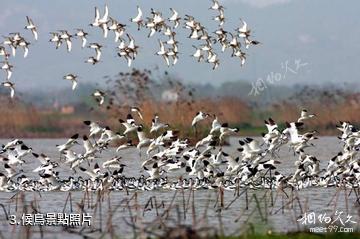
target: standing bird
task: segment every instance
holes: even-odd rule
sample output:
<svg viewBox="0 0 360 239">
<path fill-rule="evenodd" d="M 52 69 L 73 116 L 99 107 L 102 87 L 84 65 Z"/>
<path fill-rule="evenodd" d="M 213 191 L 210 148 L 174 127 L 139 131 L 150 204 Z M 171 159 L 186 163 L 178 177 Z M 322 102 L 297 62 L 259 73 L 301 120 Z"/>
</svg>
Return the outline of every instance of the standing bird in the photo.
<svg viewBox="0 0 360 239">
<path fill-rule="evenodd" d="M 33 19 L 31 19 L 27 16 L 26 16 L 28 24 L 29 25 L 25 26 L 25 29 L 31 30 L 31 31 L 33 35 L 35 40 L 39 40 L 38 39 L 37 27 L 34 24 L 32 20 Z"/>
</svg>

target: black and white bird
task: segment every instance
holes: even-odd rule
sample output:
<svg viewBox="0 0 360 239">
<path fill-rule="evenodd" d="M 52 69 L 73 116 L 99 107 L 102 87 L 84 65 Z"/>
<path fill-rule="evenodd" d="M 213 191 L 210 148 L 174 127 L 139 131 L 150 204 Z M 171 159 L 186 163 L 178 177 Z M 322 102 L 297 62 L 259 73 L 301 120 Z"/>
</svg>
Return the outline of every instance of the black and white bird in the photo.
<svg viewBox="0 0 360 239">
<path fill-rule="evenodd" d="M 76 29 L 78 31 L 75 34 L 75 36 L 80 38 L 82 42 L 82 46 L 81 44 L 82 48 L 84 48 L 86 46 L 88 33 L 86 32 L 82 29 Z"/>
<path fill-rule="evenodd" d="M 177 28 L 179 26 L 181 18 L 179 15 L 179 14 L 174 8 L 170 8 L 170 10 L 172 13 L 171 17 L 168 19 L 169 21 L 174 23 L 174 26 L 172 27 Z"/>
<path fill-rule="evenodd" d="M 143 118 L 140 108 L 134 106 L 130 108 L 130 111 L 137 114 L 140 118 L 142 121 L 143 119 Z"/>
<path fill-rule="evenodd" d="M 160 122 L 159 116 L 158 115 L 154 115 L 156 116 L 152 119 L 152 124 L 151 126 L 150 133 L 156 132 L 162 129 L 168 128 L 169 126 L 169 124 L 164 123 Z"/>
<path fill-rule="evenodd" d="M 60 34 L 57 32 L 52 32 L 50 33 L 52 37 L 50 38 L 49 42 L 53 42 L 55 45 L 56 49 L 57 49 L 61 46 L 62 42 L 62 40 L 60 38 Z"/>
<path fill-rule="evenodd" d="M 315 114 L 309 114 L 307 110 L 305 109 L 304 108 L 301 112 L 300 118 L 296 121 L 298 122 L 302 122 L 306 120 L 310 119 L 316 116 Z"/>
<path fill-rule="evenodd" d="M 15 92 L 15 84 L 9 81 L 4 81 L 6 82 L 2 82 L 1 85 L 5 87 L 10 89 L 10 97 L 13 98 L 14 98 Z"/>
<path fill-rule="evenodd" d="M 142 19 L 143 14 L 141 9 L 138 5 L 137 7 L 137 15 L 133 18 L 130 19 L 130 21 L 137 24 L 138 31 L 139 29 L 140 31 L 140 29 L 143 25 L 143 17 Z"/>
<path fill-rule="evenodd" d="M 64 76 L 63 79 L 71 81 L 72 85 L 72 90 L 75 90 L 78 84 L 77 77 L 78 79 L 78 76 L 74 74 L 68 74 Z"/>
<path fill-rule="evenodd" d="M 120 163 L 122 158 L 121 156 L 118 156 L 114 157 L 104 162 L 103 161 L 102 168 L 113 169 L 120 169 L 125 167 L 127 165 Z"/>
<path fill-rule="evenodd" d="M 104 127 L 103 129 L 97 122 L 93 122 L 88 120 L 83 122 L 85 125 L 89 126 L 89 133 L 90 131 L 89 137 L 95 136 L 98 135 L 104 131 Z"/>
<path fill-rule="evenodd" d="M 35 40 L 38 40 L 38 35 L 37 28 L 30 17 L 26 16 L 27 21 L 28 25 L 25 26 L 25 29 L 27 29 L 31 31 L 33 35 Z"/>
<path fill-rule="evenodd" d="M 212 0 L 213 4 L 209 9 L 216 10 L 223 10 L 224 8 L 222 5 L 221 6 L 218 0 Z"/>
<path fill-rule="evenodd" d="M 129 115 L 128 113 L 127 117 L 126 121 L 125 121 L 121 119 L 119 119 L 119 122 L 125 127 L 125 131 L 122 133 L 125 135 L 127 135 L 132 132 L 136 131 L 138 127 L 135 122 L 135 121 L 130 113 Z"/>
<path fill-rule="evenodd" d="M 137 147 L 140 153 L 140 157 L 141 155 L 141 148 L 146 147 L 144 146 L 149 146 L 150 144 L 153 140 L 154 139 L 151 139 L 146 136 L 144 131 L 143 130 L 143 126 L 141 125 L 140 124 L 137 128 L 137 134 L 139 142 L 138 141 Z"/>
<path fill-rule="evenodd" d="M 102 55 L 101 49 L 103 46 L 97 43 L 90 43 L 88 47 L 95 50 L 96 54 L 95 59 L 98 61 L 100 61 L 101 53 Z"/>
<path fill-rule="evenodd" d="M 240 20 L 242 24 L 242 26 L 237 29 L 238 31 L 238 36 L 242 38 L 246 38 L 250 36 L 251 31 L 248 27 L 247 23 L 244 20 L 240 19 Z"/>
<path fill-rule="evenodd" d="M 66 30 L 60 30 L 59 38 L 61 41 L 65 41 L 68 53 L 69 52 L 71 52 L 72 48 L 72 43 L 71 39 L 73 36 Z"/>
<path fill-rule="evenodd" d="M 223 123 L 220 128 L 220 137 L 219 135 L 220 142 L 225 142 L 226 138 L 235 133 L 238 133 L 239 132 L 239 128 L 235 127 L 236 128 L 230 128 L 228 124 L 229 123 Z"/>
<path fill-rule="evenodd" d="M 8 81 L 9 81 L 12 75 L 12 71 L 13 65 L 12 65 L 7 61 L 4 61 L 0 62 L 4 65 L 1 66 L 1 69 L 5 71 L 6 75 L 7 82 Z"/>
<path fill-rule="evenodd" d="M 197 127 L 195 126 L 201 121 L 209 117 L 210 115 L 207 113 L 205 113 L 201 111 L 197 112 L 195 117 L 193 118 L 191 126 L 193 127 Z"/>
<path fill-rule="evenodd" d="M 104 103 L 105 99 L 105 94 L 106 96 L 105 92 L 101 91 L 102 90 L 97 89 L 92 95 L 97 103 L 100 105 L 102 105 Z"/>
<path fill-rule="evenodd" d="M 105 5 L 105 8 L 104 13 L 102 17 L 100 16 L 100 12 L 98 8 L 99 7 L 95 7 L 95 16 L 94 20 L 90 25 L 90 26 L 97 27 L 101 28 L 103 32 L 103 37 L 106 38 L 107 38 L 108 32 L 108 27 L 107 23 L 109 22 L 109 10 L 107 5 Z"/>
<path fill-rule="evenodd" d="M 79 136 L 79 134 L 75 134 L 69 138 L 64 144 L 60 145 L 58 145 L 56 146 L 59 151 L 60 152 L 64 152 L 64 151 L 69 149 L 75 145 L 76 144 L 78 144 L 77 140 Z"/>
</svg>

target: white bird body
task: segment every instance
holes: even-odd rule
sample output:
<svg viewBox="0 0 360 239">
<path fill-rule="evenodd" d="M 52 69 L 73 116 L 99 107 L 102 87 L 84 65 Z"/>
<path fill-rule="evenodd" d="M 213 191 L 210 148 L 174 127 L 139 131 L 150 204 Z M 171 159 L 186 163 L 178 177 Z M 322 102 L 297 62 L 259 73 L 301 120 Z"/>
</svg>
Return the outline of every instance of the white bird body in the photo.
<svg viewBox="0 0 360 239">
<path fill-rule="evenodd" d="M 67 140 L 67 142 L 61 145 L 57 145 L 56 147 L 58 148 L 59 152 L 62 152 L 69 149 L 77 143 L 78 134 L 76 134 L 71 137 L 71 138 Z"/>
<path fill-rule="evenodd" d="M 216 116 L 215 117 L 215 118 L 212 123 L 212 127 L 210 131 L 210 134 L 214 134 L 216 132 L 220 131 L 221 127 L 221 124 Z"/>
<path fill-rule="evenodd" d="M 124 130 L 123 134 L 126 135 L 137 130 L 137 126 L 138 127 L 135 122 L 135 121 L 131 115 L 132 114 L 128 114 L 127 116 L 127 120 L 125 121 L 121 119 L 119 120 L 121 124 L 125 127 L 125 132 Z"/>
<path fill-rule="evenodd" d="M 92 95 L 94 96 L 96 100 L 99 104 L 100 105 L 102 105 L 104 103 L 105 99 L 105 94 L 104 92 L 100 90 L 96 90 Z"/>
<path fill-rule="evenodd" d="M 68 80 L 72 82 L 72 90 L 75 90 L 77 86 L 78 82 L 77 81 L 77 75 L 71 74 L 69 74 L 63 77 L 65 80 Z"/>
<path fill-rule="evenodd" d="M 138 5 L 137 8 L 137 15 L 133 18 L 131 18 L 131 22 L 133 22 L 137 24 L 138 24 L 138 29 L 142 24 L 143 20 L 142 18 L 143 14 L 141 9 Z"/>
<path fill-rule="evenodd" d="M 137 134 L 139 142 L 137 146 L 138 149 L 141 150 L 141 148 L 146 146 L 150 145 L 153 140 L 154 139 L 147 138 L 144 132 L 143 133 L 143 128 L 141 125 L 137 127 Z"/>
<path fill-rule="evenodd" d="M 173 8 L 170 8 L 170 9 L 172 12 L 172 14 L 170 18 L 169 17 L 169 21 L 170 21 L 174 23 L 174 28 L 177 28 L 179 26 L 180 22 L 181 17 L 180 19 L 178 12 Z"/>
<path fill-rule="evenodd" d="M 205 145 L 210 143 L 215 138 L 214 135 L 210 134 L 208 135 L 207 136 L 196 143 L 195 148 L 198 148 Z"/>
<path fill-rule="evenodd" d="M 120 159 L 123 157 L 115 157 L 111 158 L 112 159 L 106 161 L 102 164 L 102 168 L 115 168 L 119 169 L 121 167 L 120 163 Z"/>
<path fill-rule="evenodd" d="M 303 109 L 301 112 L 300 118 L 299 118 L 297 122 L 302 122 L 308 119 L 310 119 L 316 116 L 315 114 L 309 114 L 306 109 Z"/>
<path fill-rule="evenodd" d="M 13 149 L 11 147 L 11 149 L 7 151 L 7 157 L 9 160 L 7 164 L 12 166 L 12 165 L 16 166 L 17 165 L 22 164 L 25 162 L 20 158 L 18 157 L 17 152 Z"/>
<path fill-rule="evenodd" d="M 210 9 L 215 10 L 219 10 L 223 8 L 219 3 L 217 0 L 212 0 L 213 4 L 210 8 Z"/>
<path fill-rule="evenodd" d="M 15 94 L 15 84 L 9 81 L 5 81 L 7 82 L 2 82 L 1 85 L 5 87 L 10 89 L 10 97 L 13 98 Z"/>
<path fill-rule="evenodd" d="M 122 150 L 127 149 L 134 146 L 135 145 L 133 145 L 131 140 L 129 140 L 129 141 L 124 144 L 123 144 L 119 146 L 118 147 L 116 150 L 116 152 L 118 152 Z"/>
<path fill-rule="evenodd" d="M 239 20 L 242 22 L 242 26 L 238 29 L 239 35 L 239 37 L 246 38 L 250 35 L 250 29 L 248 29 L 248 26 L 246 22 L 241 19 Z"/>
<path fill-rule="evenodd" d="M 100 125 L 98 123 L 89 121 L 84 121 L 84 124 L 90 127 L 90 132 L 89 137 L 95 136 L 103 132 L 104 130 L 104 128 L 100 127 Z"/>
<path fill-rule="evenodd" d="M 28 25 L 24 27 L 26 28 L 24 29 L 27 29 L 31 31 L 33 35 L 35 40 L 38 40 L 38 37 L 37 28 L 33 22 L 32 19 L 30 19 L 27 15 L 26 19 L 27 18 Z"/>
<path fill-rule="evenodd" d="M 209 114 L 205 113 L 201 111 L 199 111 L 193 119 L 192 122 L 192 127 L 194 127 L 201 121 L 209 117 Z"/>
<path fill-rule="evenodd" d="M 81 39 L 82 40 L 82 44 L 81 47 L 84 48 L 86 46 L 87 40 L 86 36 L 89 34 L 82 29 L 78 29 L 77 33 L 75 35 Z"/>
<path fill-rule="evenodd" d="M 230 128 L 227 123 L 223 123 L 220 128 L 220 137 L 219 135 L 220 142 L 224 142 L 225 139 L 232 134 L 235 133 L 239 132 L 239 129 L 237 128 Z"/>
<path fill-rule="evenodd" d="M 85 153 L 83 155 L 84 158 L 86 158 L 90 156 L 93 156 L 97 151 L 96 145 L 93 145 L 90 140 L 89 140 L 87 136 L 83 136 L 83 146 L 85 150 Z"/>
<path fill-rule="evenodd" d="M 169 125 L 164 123 L 160 122 L 159 117 L 157 114 L 154 119 L 152 121 L 152 125 L 150 131 L 150 133 L 156 132 L 162 129 L 169 127 Z"/>
</svg>

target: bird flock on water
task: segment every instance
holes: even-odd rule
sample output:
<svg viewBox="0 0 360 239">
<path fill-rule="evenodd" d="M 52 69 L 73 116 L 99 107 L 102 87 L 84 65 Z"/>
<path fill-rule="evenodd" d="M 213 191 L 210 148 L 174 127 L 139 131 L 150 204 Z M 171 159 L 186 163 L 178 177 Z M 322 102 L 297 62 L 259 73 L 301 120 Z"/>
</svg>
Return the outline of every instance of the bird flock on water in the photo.
<svg viewBox="0 0 360 239">
<path fill-rule="evenodd" d="M 271 118 L 264 121 L 267 131 L 258 139 L 246 137 L 239 140 L 234 144 L 229 138 L 237 135 L 240 129 L 230 127 L 227 123 L 219 121 L 218 116 L 199 111 L 193 119 L 191 126 L 195 133 L 198 126 L 212 120 L 207 136 L 195 142 L 179 137 L 179 131 L 174 130 L 157 115 L 152 120 L 149 132 L 147 133 L 140 108 L 131 107 L 126 119 L 118 119 L 123 129 L 121 133 L 112 131 L 108 126 L 103 127 L 98 122 L 84 121 L 89 130 L 89 134 L 81 136 L 75 134 L 62 144 L 56 146 L 61 157 L 50 157 L 32 148 L 19 139 L 14 139 L 1 147 L 0 191 L 51 191 L 88 190 L 92 191 L 103 190 L 165 190 L 188 189 L 193 190 L 222 188 L 226 190 L 235 190 L 239 188 L 262 189 L 278 189 L 291 188 L 297 190 L 310 187 L 342 187 L 355 188 L 359 186 L 360 176 L 359 158 L 357 154 L 360 146 L 360 131 L 348 122 L 341 122 L 337 127 L 341 133 L 339 139 L 343 146 L 342 150 L 329 160 L 326 168 L 320 169 L 320 161 L 315 156 L 304 152 L 310 147 L 315 147 L 313 141 L 317 139 L 315 130 L 302 133 L 305 122 L 317 116 L 304 109 L 297 121 L 286 122 L 284 130 Z M 281 172 L 279 150 L 287 146 L 297 155 L 292 172 Z M 129 168 L 129 162 L 135 160 L 141 164 L 137 178 Z M 38 159 L 38 166 L 27 173 L 23 169 L 33 158 Z M 63 177 L 59 171 L 60 168 L 68 170 L 71 176 Z M 129 157 L 129 150 L 138 150 L 139 157 Z M 103 157 L 104 152 L 111 152 L 114 157 Z M 236 152 L 230 152 L 231 148 L 237 148 Z M 31 177 L 28 173 L 35 173 L 36 177 Z"/>
<path fill-rule="evenodd" d="M 95 16 L 89 26 L 101 30 L 104 38 L 108 38 L 109 33 L 113 33 L 115 37 L 114 41 L 118 44 L 115 48 L 117 56 L 126 60 L 128 66 L 130 67 L 141 50 L 135 39 L 128 30 L 131 25 L 136 25 L 138 31 L 148 31 L 147 36 L 150 37 L 158 36 L 159 49 L 154 54 L 161 57 L 167 66 L 175 65 L 178 62 L 180 53 L 179 48 L 179 43 L 176 39 L 180 25 L 189 32 L 188 38 L 193 41 L 194 53 L 190 56 L 195 58 L 197 62 L 204 62 L 212 65 L 213 71 L 220 66 L 220 60 L 215 45 L 220 46 L 220 51 L 225 52 L 228 48 L 231 53 L 231 57 L 239 58 L 241 67 L 245 64 L 247 55 L 243 48 L 247 49 L 251 46 L 260 44 L 260 42 L 253 39 L 251 30 L 246 22 L 240 18 L 240 26 L 234 31 L 225 30 L 224 27 L 226 20 L 224 12 L 225 8 L 220 4 L 218 0 L 213 0 L 209 10 L 218 14 L 212 19 L 218 23 L 218 28 L 213 31 L 207 29 L 201 22 L 196 20 L 194 16 L 185 14 L 184 16 L 180 15 L 174 8 L 170 8 L 170 12 L 169 17 L 164 17 L 164 14 L 151 8 L 149 16 L 144 16 L 142 9 L 137 5 L 137 14 L 126 23 L 122 23 L 110 15 L 109 8 L 106 4 L 102 13 L 98 7 L 95 7 Z M 101 62 L 102 51 L 105 46 L 102 44 L 94 42 L 88 42 L 90 34 L 82 28 L 77 28 L 74 33 L 64 29 L 51 32 L 49 42 L 55 45 L 55 49 L 60 49 L 64 44 L 68 52 L 71 52 L 73 47 L 73 40 L 76 38 L 80 40 L 81 48 L 89 48 L 94 50 L 94 55 L 87 58 L 85 62 L 90 64 L 95 65 Z M 9 61 L 10 56 L 15 57 L 18 48 L 22 48 L 24 52 L 24 57 L 28 57 L 29 47 L 33 44 L 18 32 L 8 34 L 0 46 L 0 55 L 3 59 L 1 68 L 6 74 L 6 80 L 0 84 L 10 90 L 10 95 L 12 99 L 15 94 L 15 83 L 10 81 L 13 70 L 13 66 Z M 35 41 L 38 40 L 38 28 L 32 19 L 27 16 L 27 25 L 24 27 L 31 32 Z M 72 90 L 75 90 L 78 84 L 78 74 L 70 73 L 62 78 L 72 83 Z M 102 97 L 101 92 L 94 92 L 95 97 Z"/>
</svg>

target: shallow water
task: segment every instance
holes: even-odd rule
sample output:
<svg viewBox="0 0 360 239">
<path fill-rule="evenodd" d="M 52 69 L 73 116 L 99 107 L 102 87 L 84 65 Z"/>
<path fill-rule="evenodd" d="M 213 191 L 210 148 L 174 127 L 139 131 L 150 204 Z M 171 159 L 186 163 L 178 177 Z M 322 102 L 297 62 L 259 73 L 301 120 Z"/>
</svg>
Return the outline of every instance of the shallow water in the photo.
<svg viewBox="0 0 360 239">
<path fill-rule="evenodd" d="M 347 225 L 355 230 L 359 228 L 360 208 L 356 200 L 356 193 L 333 188 L 309 188 L 297 192 L 287 189 L 285 193 L 267 190 L 248 190 L 240 189 L 241 196 L 235 200 L 237 192 L 225 191 L 223 207 L 220 207 L 219 194 L 218 190 L 197 190 L 192 196 L 190 191 L 177 191 L 174 197 L 174 191 L 155 191 L 137 192 L 135 201 L 134 192 L 111 192 L 109 196 L 104 196 L 101 206 L 101 217 L 98 208 L 96 212 L 87 206 L 96 204 L 96 193 L 90 193 L 85 198 L 85 210 L 92 215 L 92 224 L 95 229 L 101 227 L 104 232 L 108 225 L 109 207 L 112 211 L 118 206 L 117 210 L 113 213 L 111 221 L 116 235 L 123 237 L 133 237 L 133 228 L 126 223 L 131 221 L 129 214 L 138 215 L 136 225 L 146 230 L 145 222 L 151 222 L 160 215 L 170 206 L 172 199 L 175 198 L 168 216 L 165 221 L 174 224 L 178 221 L 199 227 L 207 226 L 218 233 L 235 234 L 254 227 L 256 231 L 265 230 L 271 230 L 284 232 L 304 229 L 305 226 L 296 220 L 305 212 L 314 211 L 317 216 L 325 213 L 329 216 L 339 212 L 343 212 L 342 217 L 345 220 L 349 214 L 354 222 Z M 27 205 L 35 199 L 40 207 L 39 212 L 44 213 L 53 212 L 60 213 L 64 211 L 70 213 L 70 200 L 64 210 L 64 205 L 68 196 L 68 192 L 55 192 L 37 193 L 27 192 L 23 194 Z M 313 154 L 321 161 L 321 168 L 326 167 L 328 160 L 342 149 L 336 137 L 322 137 L 315 142 L 316 147 L 307 148 L 306 152 Z M 54 145 L 64 143 L 64 139 L 36 139 L 30 140 L 26 139 L 25 143 L 33 148 L 34 152 L 42 152 L 54 159 L 60 157 Z M 144 172 L 139 171 L 141 162 L 138 152 L 132 148 L 122 152 L 123 162 L 128 166 L 124 174 L 128 176 L 138 176 Z M 16 196 L 12 193 L 0 192 L 0 202 L 9 214 L 15 214 L 17 209 L 18 217 L 23 212 L 20 201 L 20 195 Z M 0 231 L 2 236 L 9 239 L 23 235 L 26 227 L 16 225 L 11 227 L 0 207 Z M 286 145 L 279 153 L 281 163 L 278 167 L 280 172 L 286 175 L 294 172 L 294 162 L 296 158 Z M 65 232 L 59 227 L 44 226 L 45 238 L 54 238 L 65 237 L 79 238 L 78 235 Z M 37 178 L 36 174 L 30 171 L 41 164 L 29 156 L 22 168 L 27 176 Z M 73 213 L 81 213 L 78 205 L 84 197 L 84 192 L 71 192 Z M 238 145 L 236 138 L 231 138 L 231 146 L 222 147 L 224 151 L 231 154 L 235 153 Z M 97 161 L 101 162 L 108 159 L 115 155 L 112 149 L 111 152 L 103 152 Z M 60 177 L 67 177 L 74 174 L 67 168 L 61 165 Z M 30 232 L 33 237 L 41 237 L 40 227 L 31 227 Z M 133 198 L 129 203 L 131 210 L 127 207 L 125 202 L 120 204 L 121 200 Z M 147 211 L 143 209 L 151 197 L 153 198 L 152 205 L 148 205 Z M 93 235 L 100 236 L 101 232 L 97 232 Z M 85 227 L 84 233 L 91 228 Z M 0 140 L 1 145 L 7 140 Z M 151 231 L 156 232 L 156 228 L 151 228 Z M 74 149 L 81 152 L 79 147 Z M 203 215 L 207 210 L 207 216 Z M 13 200 L 9 200 L 13 196 Z"/>
</svg>

